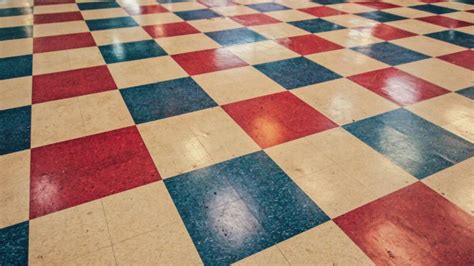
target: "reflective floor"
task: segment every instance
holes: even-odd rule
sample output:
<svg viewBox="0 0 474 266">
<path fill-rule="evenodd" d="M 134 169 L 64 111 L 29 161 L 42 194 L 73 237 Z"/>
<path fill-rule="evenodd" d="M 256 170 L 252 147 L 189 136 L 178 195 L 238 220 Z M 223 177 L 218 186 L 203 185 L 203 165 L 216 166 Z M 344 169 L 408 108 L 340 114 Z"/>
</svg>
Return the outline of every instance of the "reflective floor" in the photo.
<svg viewBox="0 0 474 266">
<path fill-rule="evenodd" d="M 397 0 L 354 2 L 343 0 L 116 0 L 0 0 L 0 265 L 231 265 L 474 265 L 474 0 Z"/>
</svg>

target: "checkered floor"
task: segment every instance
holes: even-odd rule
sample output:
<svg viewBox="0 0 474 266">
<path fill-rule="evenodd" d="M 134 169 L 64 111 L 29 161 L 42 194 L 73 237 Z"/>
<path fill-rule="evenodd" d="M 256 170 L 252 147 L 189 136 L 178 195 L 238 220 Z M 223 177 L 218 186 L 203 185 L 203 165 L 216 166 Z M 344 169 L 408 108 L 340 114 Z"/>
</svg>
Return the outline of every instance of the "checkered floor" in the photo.
<svg viewBox="0 0 474 266">
<path fill-rule="evenodd" d="M 0 2 L 0 265 L 145 265 L 149 264 L 208 265 L 248 264 L 255 265 L 472 265 L 474 261 L 474 28 L 474 0 L 379 0 L 351 2 L 344 0 L 116 0 L 4 0 Z"/>
</svg>

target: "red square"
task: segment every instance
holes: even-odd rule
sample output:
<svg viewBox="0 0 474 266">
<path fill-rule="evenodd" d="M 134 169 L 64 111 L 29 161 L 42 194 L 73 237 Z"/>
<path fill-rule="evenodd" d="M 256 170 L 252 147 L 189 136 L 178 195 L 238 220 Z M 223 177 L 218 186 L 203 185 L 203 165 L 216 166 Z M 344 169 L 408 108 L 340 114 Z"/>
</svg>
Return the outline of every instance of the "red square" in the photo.
<svg viewBox="0 0 474 266">
<path fill-rule="evenodd" d="M 171 57 L 190 75 L 195 75 L 238 67 L 243 66 L 247 66 L 248 64 L 235 55 L 229 51 L 221 48 L 222 49 L 214 49 L 198 51 L 174 55 Z"/>
<path fill-rule="evenodd" d="M 322 114 L 298 98 L 290 92 L 282 92 L 229 104 L 222 107 L 249 135 L 261 148 L 266 148 L 322 131 L 336 127 L 337 125 Z"/>
<path fill-rule="evenodd" d="M 474 71 L 474 51 L 472 50 L 466 50 L 464 51 L 437 57 L 448 62 L 464 67 L 473 71 Z"/>
<path fill-rule="evenodd" d="M 94 67 L 55 73 L 33 76 L 33 83 L 32 100 L 33 104 L 49 101 L 84 95 L 99 92 L 116 89 L 117 87 L 106 65 L 105 66 Z"/>
<path fill-rule="evenodd" d="M 467 11 L 465 12 L 474 13 L 474 9 L 470 10 Z"/>
<path fill-rule="evenodd" d="M 161 178 L 143 141 L 135 126 L 117 130 L 32 149 L 31 154 L 30 219 L 34 218 L 81 204 L 136 187 L 160 180 Z"/>
<path fill-rule="evenodd" d="M 71 3 L 75 3 L 75 0 L 35 0 L 34 2 L 34 6 L 47 5 L 64 4 Z"/>
<path fill-rule="evenodd" d="M 382 2 L 357 2 L 357 4 L 358 4 L 372 8 L 380 10 L 382 9 L 386 9 L 400 7 L 400 6 L 394 4 Z"/>
<path fill-rule="evenodd" d="M 426 3 L 436 3 L 441 2 L 445 2 L 448 0 L 418 0 L 418 1 Z"/>
<path fill-rule="evenodd" d="M 312 15 L 318 17 L 324 17 L 338 15 L 346 14 L 346 13 L 329 7 L 323 6 L 319 6 L 321 7 L 315 7 L 299 9 L 301 11 Z"/>
<path fill-rule="evenodd" d="M 231 19 L 245 26 L 251 26 L 268 24 L 279 23 L 280 21 L 269 16 L 264 14 L 258 13 L 260 14 L 252 14 L 240 15 L 231 17 Z"/>
<path fill-rule="evenodd" d="M 335 223 L 373 260 L 376 265 L 471 265 L 474 260 L 474 229 L 472 216 L 462 210 L 422 183 L 418 182 L 334 219 Z"/>
<path fill-rule="evenodd" d="M 94 39 L 90 32 L 84 32 L 86 33 L 81 33 L 62 35 L 56 36 L 38 37 L 33 39 L 33 53 L 40 53 L 54 51 L 72 49 L 79 48 L 96 46 Z"/>
<path fill-rule="evenodd" d="M 331 42 L 315 35 L 309 34 L 311 35 L 305 35 L 286 38 L 281 39 L 277 40 L 278 43 L 302 55 L 306 55 L 316 53 L 329 51 L 344 48 L 337 44 Z"/>
<path fill-rule="evenodd" d="M 131 5 L 129 6 L 125 6 L 124 8 L 128 14 L 133 15 L 131 16 L 138 15 L 151 14 L 158 13 L 162 13 L 169 12 L 167 9 L 159 5 L 153 5 L 141 6 Z"/>
<path fill-rule="evenodd" d="M 464 21 L 458 20 L 443 16 L 429 16 L 431 17 L 416 18 L 419 20 L 437 25 L 447 28 L 456 28 L 474 25 L 473 23 L 466 22 Z"/>
<path fill-rule="evenodd" d="M 158 25 L 153 25 L 145 26 L 143 27 L 146 32 L 152 37 L 155 38 L 164 37 L 168 37 L 182 35 L 198 33 L 200 33 L 200 31 L 195 28 L 191 25 L 186 22 L 176 22 L 178 23 L 173 23 Z"/>
<path fill-rule="evenodd" d="M 411 104 L 438 96 L 449 92 L 448 90 L 404 72 L 395 68 L 388 68 L 351 76 L 349 79 L 387 99 L 402 106 Z"/>
<path fill-rule="evenodd" d="M 83 16 L 82 16 L 81 12 L 77 11 L 77 12 L 51 13 L 53 14 L 38 14 L 34 15 L 34 24 L 38 24 L 55 23 L 61 22 L 76 21 L 83 20 Z"/>
<path fill-rule="evenodd" d="M 370 31 L 371 35 L 373 36 L 387 41 L 397 39 L 409 37 L 416 36 L 417 34 L 407 31 L 385 24 L 376 24 L 375 26 L 368 28 L 360 28 L 356 30 L 365 31 Z"/>
</svg>

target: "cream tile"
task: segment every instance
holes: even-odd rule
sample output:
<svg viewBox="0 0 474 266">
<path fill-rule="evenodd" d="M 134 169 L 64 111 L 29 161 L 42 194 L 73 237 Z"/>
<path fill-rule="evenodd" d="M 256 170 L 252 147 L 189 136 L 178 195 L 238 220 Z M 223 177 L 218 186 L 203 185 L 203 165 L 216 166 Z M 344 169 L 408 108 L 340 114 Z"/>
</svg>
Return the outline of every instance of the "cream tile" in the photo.
<svg viewBox="0 0 474 266">
<path fill-rule="evenodd" d="M 392 14 L 409 18 L 415 18 L 431 16 L 434 14 L 432 13 L 423 11 L 412 8 L 400 7 L 396 8 L 383 9 L 384 12 Z"/>
<path fill-rule="evenodd" d="M 162 81 L 179 78 L 187 76 L 186 72 L 169 56 L 163 56 L 154 58 L 140 60 L 136 60 L 108 65 L 108 67 L 116 83 L 119 88 L 124 88 L 147 84 Z"/>
<path fill-rule="evenodd" d="M 117 1 L 122 7 L 127 6 L 131 6 L 140 5 L 138 6 L 147 5 L 153 5 L 157 3 L 156 0 L 117 0 Z M 79 1 L 90 1 L 88 0 L 76 0 Z"/>
<path fill-rule="evenodd" d="M 318 33 L 314 35 L 316 35 L 345 47 L 351 47 L 362 46 L 375 43 L 383 42 L 383 40 L 372 36 L 370 28 L 362 30 L 345 29 L 327 32 Z"/>
<path fill-rule="evenodd" d="M 152 37 L 140 27 L 131 27 L 127 28 L 121 28 L 105 30 L 91 32 L 95 41 L 97 45 L 106 45 L 116 43 L 122 43 L 138 41 L 147 40 L 152 39 Z"/>
<path fill-rule="evenodd" d="M 29 7 L 33 6 L 33 0 L 28 0 L 26 1 L 4 1 L 0 2 L 0 8 L 6 8 L 23 7 Z"/>
<path fill-rule="evenodd" d="M 30 150 L 12 153 L 0 156 L 0 183 L 0 228 L 2 228 L 25 221 L 29 220 L 29 202 L 30 180 Z"/>
<path fill-rule="evenodd" d="M 277 246 L 292 265 L 375 265 L 350 238 L 333 222 L 330 221 L 323 224 L 278 244 Z"/>
<path fill-rule="evenodd" d="M 398 108 L 397 105 L 379 96 L 351 81 L 346 79 L 340 79 L 332 81 L 326 82 L 298 89 L 291 91 L 293 93 L 338 124 L 343 125 Z"/>
<path fill-rule="evenodd" d="M 95 66 L 104 65 L 105 62 L 98 48 L 99 47 L 89 47 L 85 48 L 81 48 L 68 50 L 56 51 L 44 53 L 38 53 L 33 55 L 33 75 L 37 75 L 55 72 L 58 72 L 76 69 L 91 67 Z"/>
<path fill-rule="evenodd" d="M 207 19 L 188 21 L 189 25 L 190 24 L 197 29 L 202 32 L 208 32 L 225 30 L 243 27 L 240 24 L 228 18 L 216 17 L 218 18 Z"/>
<path fill-rule="evenodd" d="M 340 15 L 325 17 L 324 19 L 345 27 L 349 28 L 366 27 L 371 27 L 377 24 L 378 22 L 368 19 L 356 15 L 348 14 L 343 14 L 345 15 Z"/>
<path fill-rule="evenodd" d="M 32 91 L 32 80 L 31 76 L 27 76 L 29 77 L 24 77 L 4 80 L 0 80 L 0 110 L 8 109 L 32 104 L 31 103 Z"/>
<path fill-rule="evenodd" d="M 93 201 L 88 203 L 64 210 L 31 220 L 29 224 L 29 265 L 57 264 L 74 259 L 111 245 L 101 201 Z"/>
<path fill-rule="evenodd" d="M 321 6 L 322 5 L 312 2 L 311 2 L 304 0 L 275 0 L 274 2 L 281 4 L 290 8 L 295 9 L 305 8 Z"/>
<path fill-rule="evenodd" d="M 346 2 L 348 3 L 343 3 L 331 5 L 330 7 L 337 10 L 345 12 L 350 14 L 368 12 L 375 11 L 376 9 L 354 3 Z"/>
<path fill-rule="evenodd" d="M 404 38 L 390 41 L 393 43 L 398 45 L 412 50 L 421 53 L 434 57 L 457 52 L 465 50 L 465 48 L 442 41 L 435 39 L 423 36 L 413 36 L 415 37 Z"/>
<path fill-rule="evenodd" d="M 424 4 L 422 2 L 415 0 L 385 0 L 385 2 L 390 3 L 397 5 L 406 7 L 408 6 L 412 6 Z"/>
<path fill-rule="evenodd" d="M 404 20 L 395 21 L 391 22 L 387 22 L 386 24 L 401 29 L 414 33 L 422 35 L 426 34 L 445 30 L 446 29 L 442 27 L 437 25 L 425 22 L 414 19 L 406 19 Z"/>
<path fill-rule="evenodd" d="M 474 26 L 469 26 L 467 27 L 457 28 L 456 31 L 458 31 L 473 35 L 474 35 Z"/>
<path fill-rule="evenodd" d="M 288 37 L 308 34 L 308 32 L 286 23 L 276 23 L 278 24 L 273 24 L 254 26 L 249 28 L 261 34 L 270 39 L 276 39 Z"/>
<path fill-rule="evenodd" d="M 219 107 L 216 107 L 169 118 L 143 124 L 138 126 L 145 143 L 148 148 L 157 167 L 164 178 L 187 172 L 239 156 L 258 150 L 260 149 L 237 124 Z"/>
<path fill-rule="evenodd" d="M 397 68 L 442 87 L 453 91 L 469 87 L 474 85 L 474 77 L 473 72 L 465 68 L 457 66 L 439 59 L 432 58 L 430 59 L 423 60 L 397 66 Z"/>
<path fill-rule="evenodd" d="M 298 10 L 294 10 L 290 9 L 291 10 L 274 11 L 265 13 L 265 15 L 267 15 L 284 22 L 297 21 L 301 20 L 314 19 L 315 17 L 311 15 L 304 12 Z"/>
<path fill-rule="evenodd" d="M 107 18 L 124 17 L 129 15 L 125 10 L 119 7 L 120 8 L 108 8 L 102 9 L 86 10 L 80 11 L 83 16 L 84 20 L 103 19 Z"/>
<path fill-rule="evenodd" d="M 305 57 L 343 76 L 349 76 L 357 74 L 385 68 L 390 67 L 390 66 L 386 64 L 362 54 L 349 49 L 341 49 L 337 50 L 321 53 L 312 54 Z"/>
<path fill-rule="evenodd" d="M 177 54 L 195 51 L 211 49 L 220 47 L 220 45 L 206 35 L 201 33 L 196 34 L 191 34 L 171 37 L 159 38 L 155 40 L 168 54 Z"/>
<path fill-rule="evenodd" d="M 465 21 L 470 23 L 474 23 L 474 17 L 473 13 L 465 12 L 455 12 L 453 13 L 443 14 L 443 16 L 448 17 L 454 19 Z M 474 7 L 473 8 L 474 10 Z"/>
<path fill-rule="evenodd" d="M 68 261 L 62 262 L 61 265 L 74 266 L 95 265 L 108 266 L 112 266 L 116 265 L 115 259 L 112 247 L 107 247 L 88 254 Z"/>
<path fill-rule="evenodd" d="M 464 210 L 472 215 L 474 212 L 474 200 L 472 188 L 474 187 L 474 158 L 470 158 L 424 179 L 421 181 Z"/>
<path fill-rule="evenodd" d="M 24 38 L 26 39 L 22 39 L 10 40 L 0 41 L 0 58 L 5 57 L 9 57 L 23 55 L 28 55 L 33 53 L 33 39 L 31 38 Z"/>
<path fill-rule="evenodd" d="M 70 4 L 65 4 L 45 5 L 39 5 L 34 7 L 34 14 L 42 14 L 59 13 L 72 12 L 79 11 L 79 10 L 78 6 L 74 3 Z"/>
<path fill-rule="evenodd" d="M 31 15 L 26 15 L 22 16 L 16 16 L 4 17 L 0 17 L 0 24 L 2 28 L 5 27 L 13 27 L 20 26 L 33 25 L 33 16 Z"/>
<path fill-rule="evenodd" d="M 52 36 L 59 35 L 70 34 L 74 33 L 89 32 L 89 30 L 85 21 L 73 21 L 69 22 L 53 23 L 34 25 L 33 30 L 33 36 L 36 37 Z"/>
<path fill-rule="evenodd" d="M 179 22 L 183 21 L 183 19 L 182 19 L 173 13 L 169 12 L 165 12 L 167 13 L 162 13 L 152 14 L 133 16 L 133 18 L 139 25 L 143 26 L 150 25 L 154 25 L 170 23 Z"/>
<path fill-rule="evenodd" d="M 225 17 L 235 16 L 239 15 L 252 14 L 258 13 L 259 12 L 255 10 L 246 6 L 240 5 L 231 5 L 229 6 L 218 7 L 210 8 L 214 11 Z"/>
<path fill-rule="evenodd" d="M 268 0 L 235 0 L 232 2 L 237 3 L 243 5 L 255 4 L 260 3 L 266 3 L 270 1 Z"/>
<path fill-rule="evenodd" d="M 290 265 L 276 245 L 271 247 L 257 253 L 248 257 L 237 262 L 231 265 L 240 266 L 251 265 L 260 266 L 269 265 L 267 266 L 274 265 Z"/>
<path fill-rule="evenodd" d="M 170 11 L 173 12 L 185 11 L 194 10 L 207 8 L 207 7 L 197 2 L 193 2 L 187 2 L 171 3 L 163 4 L 161 5 Z"/>
<path fill-rule="evenodd" d="M 119 92 L 117 90 L 94 94 L 72 98 L 33 105 L 32 116 L 31 143 L 32 147 L 36 147 L 67 140 L 112 130 L 129 126 L 134 124 L 129 112 Z"/>
<path fill-rule="evenodd" d="M 225 48 L 233 53 L 249 64 L 253 65 L 258 64 L 274 61 L 287 59 L 297 57 L 300 55 L 275 42 L 271 40 L 263 41 L 245 44 L 233 46 Z"/>
<path fill-rule="evenodd" d="M 470 10 L 474 9 L 474 3 L 469 4 L 460 2 L 455 2 L 451 1 L 449 2 L 442 2 L 434 3 L 433 5 L 450 8 L 452 9 L 461 10 Z M 443 15 L 444 17 L 444 14 Z"/>
</svg>

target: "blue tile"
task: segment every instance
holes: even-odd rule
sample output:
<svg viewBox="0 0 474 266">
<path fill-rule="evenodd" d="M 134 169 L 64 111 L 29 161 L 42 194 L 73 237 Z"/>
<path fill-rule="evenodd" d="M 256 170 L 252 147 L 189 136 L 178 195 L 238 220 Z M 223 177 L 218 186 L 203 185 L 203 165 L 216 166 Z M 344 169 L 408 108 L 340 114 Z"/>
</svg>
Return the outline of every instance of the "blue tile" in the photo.
<svg viewBox="0 0 474 266">
<path fill-rule="evenodd" d="M 474 5 L 474 0 L 454 0 L 454 2 L 457 2 L 467 4 Z"/>
<path fill-rule="evenodd" d="M 136 124 L 169 117 L 199 110 L 216 106 L 217 105 L 202 89 L 195 81 L 188 77 L 174 80 L 139 86 L 121 90 L 121 93 L 128 108 Z"/>
<path fill-rule="evenodd" d="M 316 33 L 330 31 L 341 29 L 343 29 L 346 27 L 341 26 L 325 20 L 321 19 L 312 19 L 308 20 L 298 21 L 288 22 L 288 23 L 302 29 L 312 33 Z"/>
<path fill-rule="evenodd" d="M 194 0 L 159 0 L 157 1 L 161 4 L 174 3 L 186 2 L 190 2 Z"/>
<path fill-rule="evenodd" d="M 323 5 L 327 5 L 336 4 L 345 3 L 348 1 L 346 0 L 312 0 L 311 2 L 317 3 Z"/>
<path fill-rule="evenodd" d="M 360 13 L 356 14 L 356 15 L 369 19 L 381 22 L 388 22 L 406 19 L 405 17 L 400 16 L 388 13 L 381 11 L 374 11 L 370 12 Z"/>
<path fill-rule="evenodd" d="M 103 57 L 107 64 L 141 59 L 162 56 L 167 54 L 155 41 L 151 40 L 143 41 L 124 43 L 118 43 L 109 45 L 101 46 L 99 48 Z"/>
<path fill-rule="evenodd" d="M 86 22 L 88 26 L 91 31 L 102 30 L 108 29 L 119 28 L 131 27 L 140 26 L 130 17 L 118 17 L 116 18 L 99 19 L 93 20 L 87 20 Z"/>
<path fill-rule="evenodd" d="M 29 234 L 29 222 L 24 222 L 18 224 L 7 227 L 0 230 L 0 265 L 28 265 L 28 256 Z"/>
<path fill-rule="evenodd" d="M 31 116 L 31 105 L 22 107 L 4 110 L 0 111 L 0 155 L 6 154 L 23 150 L 30 148 Z"/>
<path fill-rule="evenodd" d="M 263 12 L 278 11 L 282 10 L 286 10 L 291 9 L 287 7 L 276 3 L 260 3 L 258 4 L 254 4 L 246 5 L 249 7 L 258 11 Z"/>
<path fill-rule="evenodd" d="M 411 62 L 429 58 L 429 56 L 395 45 L 387 42 L 379 43 L 364 46 L 351 48 L 354 50 L 361 53 L 385 63 L 391 65 L 397 65 Z"/>
<path fill-rule="evenodd" d="M 261 41 L 267 39 L 265 37 L 257 33 L 246 28 L 239 28 L 237 29 L 233 29 L 206 33 L 207 37 L 208 36 L 218 43 L 223 46 L 235 45 L 240 44 L 256 42 Z"/>
<path fill-rule="evenodd" d="M 457 91 L 458 94 L 462 95 L 471 99 L 474 100 L 474 86 L 470 86 L 472 87 L 467 88 Z"/>
<path fill-rule="evenodd" d="M 165 180 L 167 188 L 205 265 L 227 265 L 264 249 L 325 222 L 330 219 L 263 151 L 254 153 L 191 172 L 173 177 Z"/>
<path fill-rule="evenodd" d="M 17 26 L 19 27 L 14 27 L 0 28 L 0 41 L 18 39 L 26 38 L 30 38 L 32 37 L 32 33 L 33 27 L 31 26 Z"/>
<path fill-rule="evenodd" d="M 175 12 L 175 14 L 186 21 L 204 19 L 208 19 L 216 17 L 220 17 L 220 15 L 212 10 L 208 9 L 201 9 L 199 10 L 183 11 L 179 12 Z"/>
<path fill-rule="evenodd" d="M 18 16 L 30 14 L 32 13 L 32 8 L 30 7 L 21 7 L 19 8 L 10 8 L 0 9 L 0 17 Z"/>
<path fill-rule="evenodd" d="M 118 8 L 121 6 L 114 2 L 90 2 L 86 3 L 79 3 L 77 4 L 80 10 L 92 10 L 99 9 L 114 8 Z"/>
<path fill-rule="evenodd" d="M 474 49 L 474 35 L 469 34 L 462 32 L 461 32 L 454 30 L 446 30 L 448 31 L 437 32 L 429 34 L 426 34 L 426 36 L 443 41 L 457 45 L 472 49 L 473 47 Z"/>
<path fill-rule="evenodd" d="M 292 89 L 340 78 L 341 76 L 308 59 L 301 57 L 291 59 L 278 61 L 256 65 L 254 67 L 287 89 Z"/>
<path fill-rule="evenodd" d="M 400 167 L 419 179 L 424 178 L 473 156 L 474 156 L 474 144 L 467 141 L 427 121 L 404 109 L 399 109 L 343 126 L 344 128 L 380 153 L 387 157 Z"/>
<path fill-rule="evenodd" d="M 453 9 L 439 6 L 428 4 L 425 5 L 411 6 L 411 8 L 436 14 L 444 14 L 448 13 L 457 12 L 458 10 Z"/>
<path fill-rule="evenodd" d="M 0 58 L 0 80 L 8 79 L 25 76 L 32 76 L 32 55 L 25 55 L 23 56 L 19 56 L 3 58 Z"/>
</svg>

